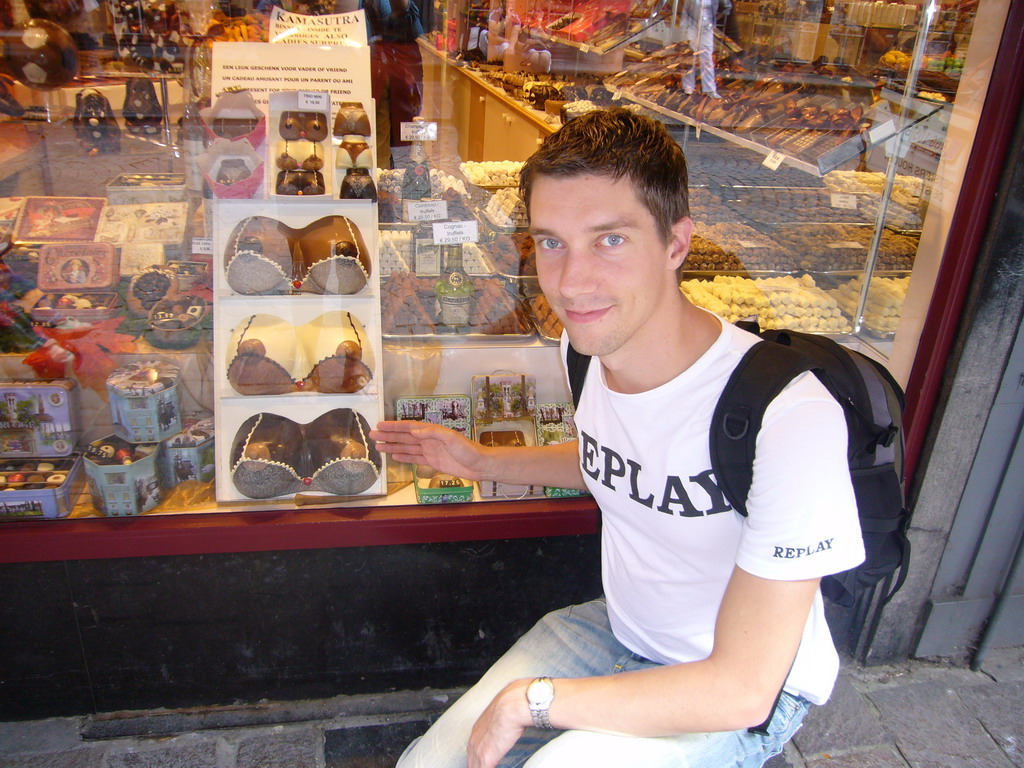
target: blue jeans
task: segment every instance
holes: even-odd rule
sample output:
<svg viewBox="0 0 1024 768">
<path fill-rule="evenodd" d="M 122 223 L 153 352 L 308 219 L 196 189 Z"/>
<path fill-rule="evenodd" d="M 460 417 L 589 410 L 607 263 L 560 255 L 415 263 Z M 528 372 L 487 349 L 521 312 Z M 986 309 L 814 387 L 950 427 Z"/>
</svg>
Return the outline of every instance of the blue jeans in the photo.
<svg viewBox="0 0 1024 768">
<path fill-rule="evenodd" d="M 409 745 L 398 762 L 398 768 L 464 768 L 467 762 L 466 749 L 473 724 L 495 695 L 508 683 L 516 679 L 549 676 L 553 678 L 603 676 L 660 665 L 630 652 L 616 640 L 609 626 L 605 601 L 601 599 L 549 613 L 518 641 L 471 689 L 456 701 L 423 736 Z M 501 768 L 573 768 L 577 766 L 603 768 L 756 768 L 779 751 L 797 730 L 809 706 L 805 700 L 783 692 L 766 735 L 741 731 L 685 734 L 672 737 L 646 738 L 617 736 L 583 731 L 564 731 L 529 728 L 500 764 Z"/>
</svg>

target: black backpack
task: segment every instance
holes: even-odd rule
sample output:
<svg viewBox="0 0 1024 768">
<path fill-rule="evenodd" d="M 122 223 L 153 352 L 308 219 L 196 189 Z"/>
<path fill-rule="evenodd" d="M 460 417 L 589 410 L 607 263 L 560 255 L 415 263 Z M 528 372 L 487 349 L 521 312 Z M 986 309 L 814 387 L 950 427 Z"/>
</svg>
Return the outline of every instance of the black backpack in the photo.
<svg viewBox="0 0 1024 768">
<path fill-rule="evenodd" d="M 904 453 L 902 419 L 905 403 L 903 390 L 881 364 L 824 336 L 785 330 L 760 331 L 755 323 L 738 323 L 762 338 L 744 355 L 726 385 L 713 415 L 710 445 L 713 472 L 729 503 L 740 514 L 746 516 L 745 505 L 752 479 L 755 442 L 767 406 L 797 375 L 811 370 L 843 408 L 848 428 L 848 459 L 866 554 L 863 564 L 847 571 L 822 578 L 822 595 L 847 608 L 885 579 L 896 579 L 881 601 L 885 604 L 905 582 L 911 549 L 906 533 L 910 515 L 905 507 L 902 482 Z M 578 404 L 590 359 L 568 346 L 567 364 L 574 405 Z"/>
</svg>

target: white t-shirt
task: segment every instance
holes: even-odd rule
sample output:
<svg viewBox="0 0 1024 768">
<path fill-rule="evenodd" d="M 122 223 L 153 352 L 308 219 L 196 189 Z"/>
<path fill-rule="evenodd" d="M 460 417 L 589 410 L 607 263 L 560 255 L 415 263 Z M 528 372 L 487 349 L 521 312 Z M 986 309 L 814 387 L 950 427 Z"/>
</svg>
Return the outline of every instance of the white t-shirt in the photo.
<svg viewBox="0 0 1024 768">
<path fill-rule="evenodd" d="M 706 354 L 673 380 L 648 392 L 627 395 L 609 390 L 597 359 L 589 367 L 576 418 L 583 477 L 602 511 L 602 575 L 612 629 L 625 646 L 645 658 L 667 664 L 705 659 L 712 650 L 716 615 L 735 564 L 762 578 L 785 580 L 813 578 L 847 570 L 863 561 L 863 546 L 846 457 L 847 435 L 843 411 L 813 374 L 801 375 L 768 406 L 757 440 L 753 479 L 745 518 L 733 511 L 716 485 L 711 469 L 709 432 L 712 414 L 731 372 L 757 337 L 723 321 L 723 331 Z M 784 688 L 820 705 L 829 697 L 840 666 L 818 594 L 805 628 L 799 652 Z"/>
</svg>

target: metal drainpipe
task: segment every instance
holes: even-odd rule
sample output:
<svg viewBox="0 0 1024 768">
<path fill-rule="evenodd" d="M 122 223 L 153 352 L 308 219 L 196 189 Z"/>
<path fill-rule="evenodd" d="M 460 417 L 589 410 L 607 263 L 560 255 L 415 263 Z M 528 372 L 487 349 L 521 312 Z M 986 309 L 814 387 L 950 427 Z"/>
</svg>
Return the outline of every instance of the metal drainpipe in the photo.
<svg viewBox="0 0 1024 768">
<path fill-rule="evenodd" d="M 995 631 L 1019 575 L 1024 565 L 1024 534 L 1019 540 L 1012 564 L 991 612 L 970 665 L 971 670 L 978 671 L 983 663 L 994 637 Z"/>
</svg>

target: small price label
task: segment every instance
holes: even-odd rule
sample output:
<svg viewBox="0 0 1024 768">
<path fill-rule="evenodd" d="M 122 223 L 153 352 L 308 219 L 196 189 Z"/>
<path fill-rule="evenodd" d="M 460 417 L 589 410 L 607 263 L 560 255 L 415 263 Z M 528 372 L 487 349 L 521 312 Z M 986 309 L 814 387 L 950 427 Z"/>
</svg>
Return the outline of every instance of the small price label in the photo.
<svg viewBox="0 0 1024 768">
<path fill-rule="evenodd" d="M 213 255 L 213 239 L 209 237 L 194 237 L 192 240 L 192 253 L 196 255 Z"/>
<path fill-rule="evenodd" d="M 298 106 L 300 110 L 317 111 L 322 111 L 326 112 L 329 107 L 329 94 L 325 93 L 301 91 L 298 94 Z"/>
<path fill-rule="evenodd" d="M 436 122 L 420 121 L 416 122 L 402 122 L 400 125 L 400 137 L 402 141 L 436 141 L 438 130 Z"/>
<path fill-rule="evenodd" d="M 438 245 L 451 245 L 478 241 L 478 225 L 476 221 L 458 221 L 456 222 L 441 222 L 432 224 L 434 243 Z"/>
<path fill-rule="evenodd" d="M 771 151 L 766 157 L 762 164 L 764 166 L 772 170 L 777 170 L 780 166 L 785 158 L 785 155 L 777 151 Z"/>
<path fill-rule="evenodd" d="M 828 247 L 834 249 L 850 249 L 865 250 L 865 246 L 855 241 L 836 241 L 828 244 Z"/>
<path fill-rule="evenodd" d="M 591 51 L 591 47 L 587 44 L 584 43 L 580 44 L 579 49 L 582 53 L 588 53 Z"/>
<path fill-rule="evenodd" d="M 406 220 L 412 222 L 430 222 L 443 220 L 448 218 L 447 205 L 447 201 L 443 200 L 433 200 L 429 201 L 407 201 Z"/>
<path fill-rule="evenodd" d="M 858 201 L 856 195 L 841 193 L 831 193 L 830 198 L 831 208 L 854 210 L 858 209 Z"/>
</svg>

